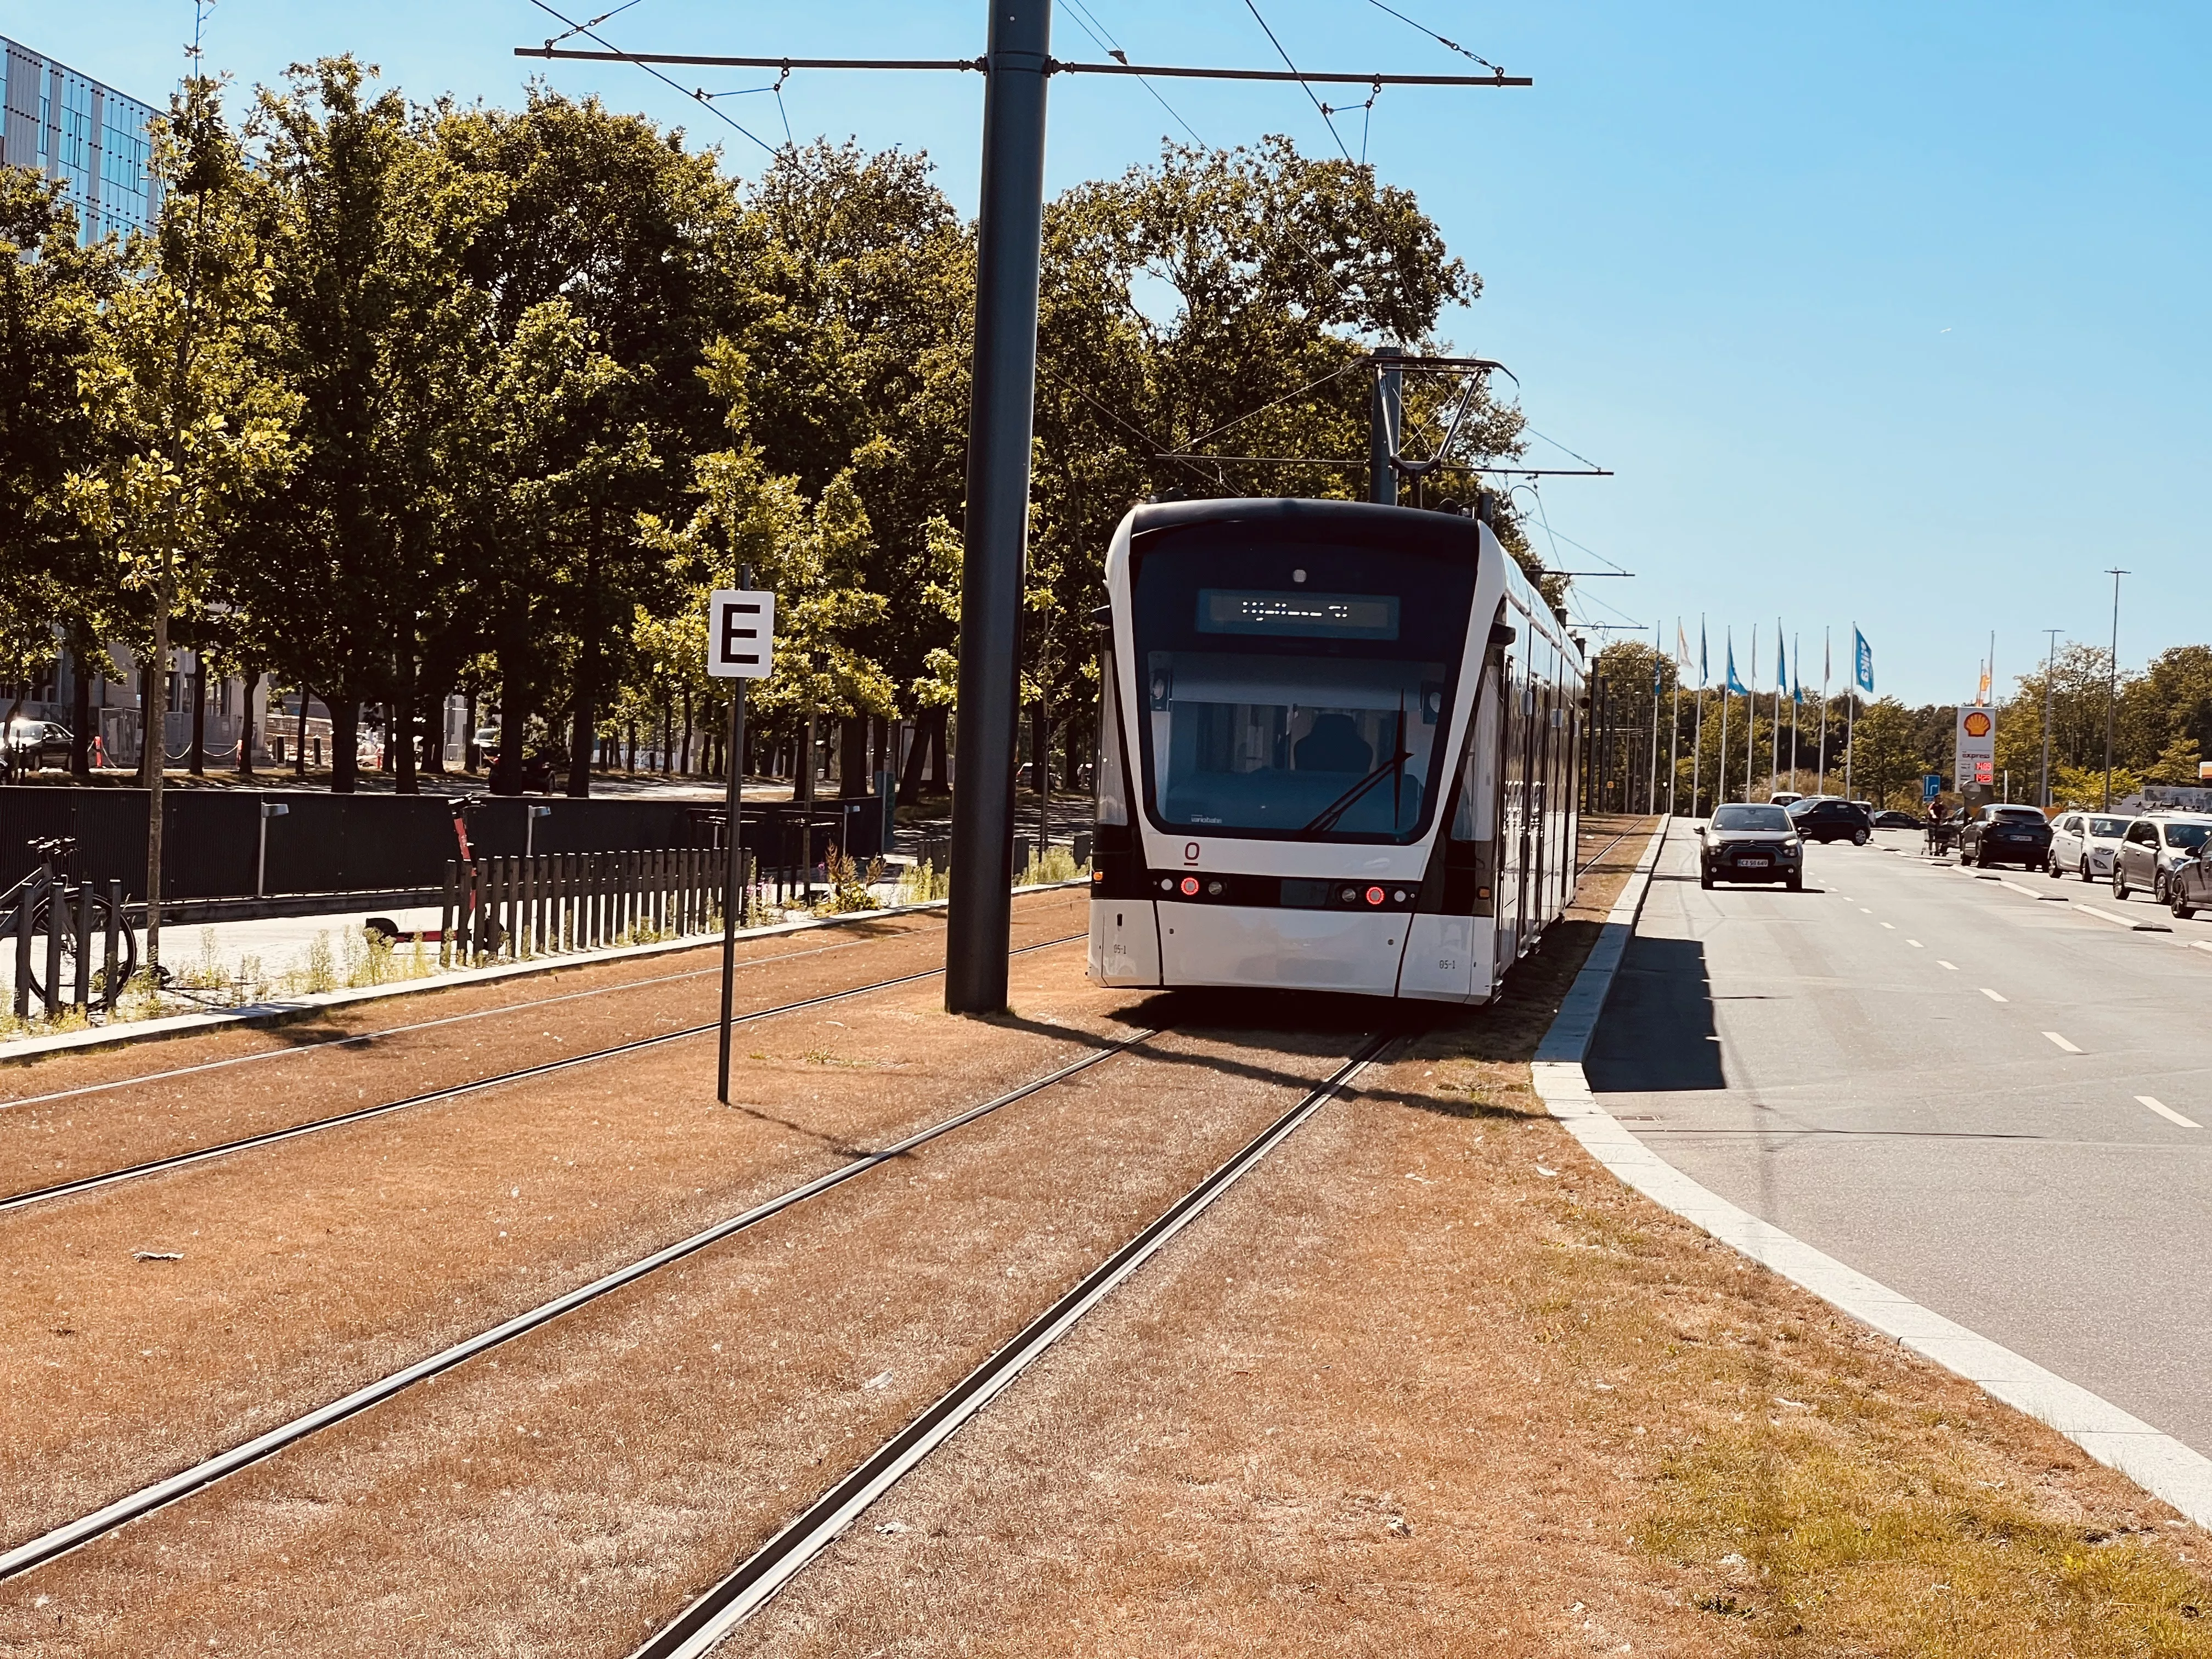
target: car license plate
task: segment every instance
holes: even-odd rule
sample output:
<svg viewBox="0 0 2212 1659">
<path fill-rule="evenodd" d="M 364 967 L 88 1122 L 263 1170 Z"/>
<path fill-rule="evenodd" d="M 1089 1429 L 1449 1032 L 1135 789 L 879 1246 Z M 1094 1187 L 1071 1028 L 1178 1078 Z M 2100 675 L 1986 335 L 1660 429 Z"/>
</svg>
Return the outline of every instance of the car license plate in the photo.
<svg viewBox="0 0 2212 1659">
<path fill-rule="evenodd" d="M 1770 866 L 1771 860 L 1764 857 L 1741 857 L 1737 861 L 1740 866 L 1747 868 L 1765 868 Z"/>
</svg>

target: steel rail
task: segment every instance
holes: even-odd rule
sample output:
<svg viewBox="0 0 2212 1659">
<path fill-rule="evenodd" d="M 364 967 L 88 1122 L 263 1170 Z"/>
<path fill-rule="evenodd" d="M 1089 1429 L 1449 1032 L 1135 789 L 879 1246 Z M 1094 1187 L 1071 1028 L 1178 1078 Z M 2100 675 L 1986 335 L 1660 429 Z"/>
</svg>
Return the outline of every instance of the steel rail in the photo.
<svg viewBox="0 0 2212 1659">
<path fill-rule="evenodd" d="M 267 1060 L 292 1058 L 327 1048 L 362 1045 L 386 1038 L 509 1013 L 526 1012 L 569 1001 L 713 975 L 719 968 L 684 971 L 580 990 L 351 1035 L 214 1060 L 33 1096 L 0 1100 L 0 1112 Z M 795 951 L 750 957 L 739 968 L 787 962 L 882 941 L 860 938 Z M 590 965 L 589 959 L 579 957 L 574 966 Z M 702 935 L 701 949 L 712 942 Z"/>
<path fill-rule="evenodd" d="M 881 1496 L 1008 1386 L 1050 1346 L 1376 1059 L 1395 1035 L 1385 1031 L 1370 1037 L 1339 1069 L 1115 1252 L 1006 1343 L 631 1654 L 630 1659 L 698 1659 L 769 1601 Z"/>
<path fill-rule="evenodd" d="M 316 1120 L 0 1198 L 0 1216 L 44 1203 L 374 1118 L 569 1069 L 720 1030 L 718 1021 L 708 1022 L 438 1089 Z M 939 976 L 945 970 L 939 967 L 738 1015 L 733 1024 L 751 1023 Z M 1014 948 L 1010 956 L 1062 945 L 1088 938 L 1085 933 Z"/>
<path fill-rule="evenodd" d="M 1628 838 L 1632 831 L 1624 831 L 1615 836 L 1599 850 L 1587 861 L 1577 866 L 1576 872 L 1577 879 L 1594 867 L 1621 841 Z"/>
<path fill-rule="evenodd" d="M 346 1395 L 225 1451 L 0 1554 L 0 1581 L 18 1576 L 269 1456 L 301 1439 L 351 1418 L 504 1343 L 527 1334 L 676 1261 L 681 1261 L 943 1136 L 1152 1040 L 1159 1030 L 1150 1028 L 1103 1047 L 980 1104 L 964 1109 L 877 1152 L 871 1152 Z"/>
</svg>

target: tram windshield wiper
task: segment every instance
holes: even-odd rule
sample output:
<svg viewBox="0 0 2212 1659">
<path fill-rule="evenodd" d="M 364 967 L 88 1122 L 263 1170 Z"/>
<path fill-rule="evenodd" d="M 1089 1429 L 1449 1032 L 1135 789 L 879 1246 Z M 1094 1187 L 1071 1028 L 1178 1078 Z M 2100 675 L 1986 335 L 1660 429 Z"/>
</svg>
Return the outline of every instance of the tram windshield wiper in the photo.
<svg viewBox="0 0 2212 1659">
<path fill-rule="evenodd" d="M 1301 829 L 1300 834 L 1333 829 L 1338 820 L 1376 784 L 1401 767 L 1403 763 L 1413 757 L 1412 752 L 1401 747 L 1391 757 L 1375 768 Z"/>
</svg>

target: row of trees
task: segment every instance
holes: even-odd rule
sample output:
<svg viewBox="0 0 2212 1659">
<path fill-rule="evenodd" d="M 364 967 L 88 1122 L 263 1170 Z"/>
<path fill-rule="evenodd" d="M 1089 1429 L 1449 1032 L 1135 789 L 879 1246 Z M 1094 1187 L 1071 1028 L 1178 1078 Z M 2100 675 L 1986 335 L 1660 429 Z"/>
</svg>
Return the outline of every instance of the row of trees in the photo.
<svg viewBox="0 0 2212 1659">
<path fill-rule="evenodd" d="M 410 101 L 344 57 L 297 68 L 233 120 L 218 82 L 189 79 L 155 142 L 167 194 L 154 235 L 82 248 L 57 191 L 25 170 L 0 172 L 0 677 L 37 678 L 60 648 L 97 669 L 111 641 L 146 653 L 164 634 L 229 670 L 317 694 L 331 710 L 335 787 L 353 787 L 358 710 L 382 706 L 399 789 L 412 791 L 425 716 L 456 690 L 495 701 L 507 734 L 541 731 L 568 750 L 568 788 L 585 793 L 595 736 L 629 725 L 710 720 L 717 690 L 703 678 L 702 592 L 748 567 L 780 596 L 780 670 L 752 705 L 769 738 L 826 717 L 864 746 L 870 721 L 917 716 L 938 757 L 952 694 L 973 299 L 974 234 L 936 187 L 927 157 L 819 143 L 787 148 L 747 182 L 675 131 L 535 88 L 520 110 Z M 1312 161 L 1278 138 L 1246 151 L 1165 148 L 1158 163 L 1068 191 L 1048 210 L 1024 686 L 1041 742 L 1060 714 L 1089 708 L 1103 550 L 1121 514 L 1154 493 L 1363 492 L 1361 465 L 1282 476 L 1177 456 L 1221 440 L 1239 454 L 1364 457 L 1368 388 L 1357 359 L 1373 341 L 1430 347 L 1439 313 L 1480 289 L 1412 198 L 1349 162 Z M 1479 398 L 1462 435 L 1463 459 L 1516 452 L 1518 416 Z M 504 742 L 493 787 L 520 789 L 523 744 Z M 1420 386 L 1410 402 L 1431 430 L 1448 387 Z"/>
<path fill-rule="evenodd" d="M 1751 700 L 1683 685 L 1677 702 L 1674 665 L 1647 643 L 1620 641 L 1596 656 L 1591 672 L 1592 739 L 1586 751 L 1585 789 L 1594 804 L 1644 810 L 1654 775 L 1663 807 L 1671 736 L 1678 805 L 1701 812 L 1722 799 L 1763 799 L 1771 787 L 1809 793 L 1820 782 L 1839 793 L 1848 770 L 1853 793 L 1880 805 L 1917 806 L 1924 773 L 1954 780 L 1954 705 L 1907 706 L 1896 699 L 1784 698 L 1778 717 L 1771 693 Z M 2212 742 L 2212 647 L 2187 644 L 2162 652 L 2139 671 L 2114 673 L 2108 650 L 2077 643 L 2019 680 L 1996 708 L 1998 787 L 2015 800 L 2037 802 L 2042 782 L 2047 679 L 2051 803 L 2095 806 L 2104 799 L 2108 696 L 2112 738 L 2112 799 L 2134 794 L 2146 784 L 2193 785 Z M 1723 702 L 1727 705 L 1726 749 L 1723 750 Z"/>
</svg>

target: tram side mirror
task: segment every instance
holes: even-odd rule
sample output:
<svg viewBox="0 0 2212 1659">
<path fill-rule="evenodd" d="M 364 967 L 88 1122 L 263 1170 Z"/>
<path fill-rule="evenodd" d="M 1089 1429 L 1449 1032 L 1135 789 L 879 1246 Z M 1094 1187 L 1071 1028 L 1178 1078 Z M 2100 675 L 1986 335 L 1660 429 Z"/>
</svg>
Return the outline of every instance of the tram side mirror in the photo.
<svg viewBox="0 0 2212 1659">
<path fill-rule="evenodd" d="M 1489 644 L 1493 647 L 1501 647 L 1510 645 L 1517 637 L 1517 631 L 1510 624 L 1498 623 L 1493 624 L 1489 635 Z"/>
<path fill-rule="evenodd" d="M 1110 605 L 1103 605 L 1093 609 L 1090 615 L 1090 619 L 1094 626 L 1103 628 L 1110 626 L 1112 612 Z"/>
</svg>

